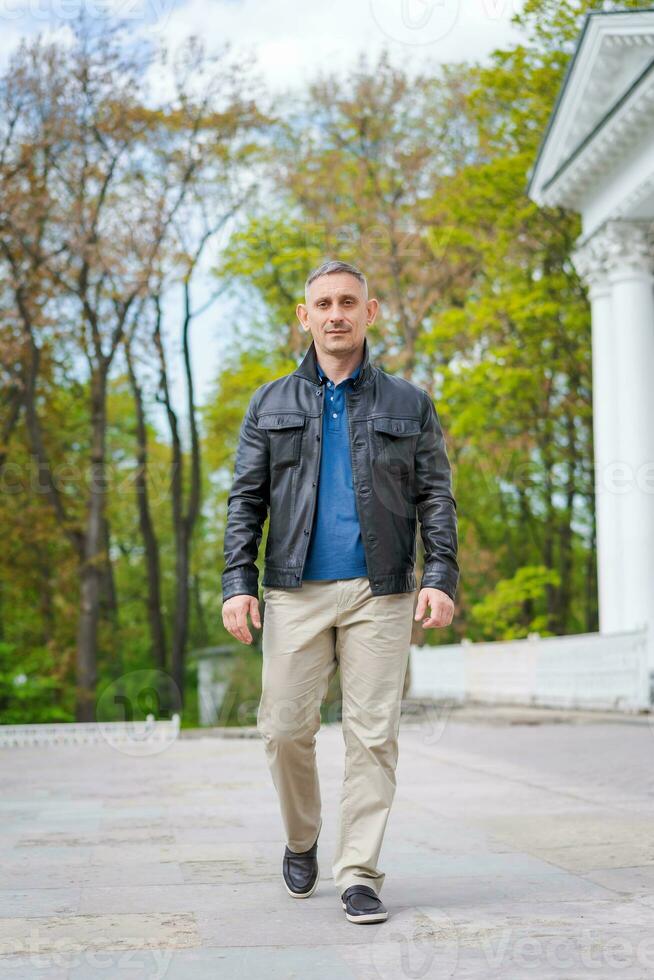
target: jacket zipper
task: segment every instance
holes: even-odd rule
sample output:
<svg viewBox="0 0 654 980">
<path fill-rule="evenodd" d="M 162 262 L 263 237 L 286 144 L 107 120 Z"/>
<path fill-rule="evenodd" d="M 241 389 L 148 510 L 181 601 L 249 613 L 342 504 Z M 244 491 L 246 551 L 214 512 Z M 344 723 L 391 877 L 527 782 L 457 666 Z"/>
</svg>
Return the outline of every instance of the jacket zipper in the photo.
<svg viewBox="0 0 654 980">
<path fill-rule="evenodd" d="M 347 407 L 349 444 L 352 474 L 355 498 L 355 502 L 359 523 L 367 566 L 368 566 L 368 555 L 366 547 L 366 535 L 364 532 L 364 524 L 362 520 L 359 504 L 359 485 L 355 480 L 355 463 L 353 453 L 353 445 L 351 421 L 350 400 L 349 401 L 350 392 L 346 391 L 345 395 Z M 373 577 L 368 567 L 368 574 L 371 581 Z"/>
<path fill-rule="evenodd" d="M 315 511 L 318 489 L 323 439 L 323 428 L 324 406 L 325 402 L 324 395 L 324 386 L 322 386 L 321 405 L 321 412 L 319 418 L 319 450 L 316 470 L 315 474 L 316 478 L 310 518 L 308 524 L 308 534 L 302 536 L 306 538 L 306 543 L 301 565 L 301 569 L 299 577 L 301 583 L 311 537 L 311 533 Z"/>
</svg>

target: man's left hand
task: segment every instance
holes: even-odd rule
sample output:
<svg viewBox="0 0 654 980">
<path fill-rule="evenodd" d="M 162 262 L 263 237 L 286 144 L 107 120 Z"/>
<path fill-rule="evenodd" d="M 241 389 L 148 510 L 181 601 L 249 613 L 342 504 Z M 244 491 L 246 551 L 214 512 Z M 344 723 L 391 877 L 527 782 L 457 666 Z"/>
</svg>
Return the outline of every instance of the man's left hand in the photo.
<svg viewBox="0 0 654 980">
<path fill-rule="evenodd" d="M 423 629 L 449 626 L 452 622 L 454 611 L 454 602 L 448 595 L 439 589 L 426 587 L 420 590 L 414 618 L 416 621 L 425 616 L 421 624 Z M 427 606 L 429 606 L 431 615 L 426 617 Z"/>
</svg>

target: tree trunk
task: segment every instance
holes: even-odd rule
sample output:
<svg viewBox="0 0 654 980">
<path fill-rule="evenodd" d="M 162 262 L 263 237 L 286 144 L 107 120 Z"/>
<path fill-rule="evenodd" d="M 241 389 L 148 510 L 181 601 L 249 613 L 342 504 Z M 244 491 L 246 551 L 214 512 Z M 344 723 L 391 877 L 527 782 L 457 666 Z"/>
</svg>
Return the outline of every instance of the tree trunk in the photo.
<svg viewBox="0 0 654 980">
<path fill-rule="evenodd" d="M 161 603 L 161 581 L 159 547 L 152 519 L 147 482 L 147 466 L 148 462 L 147 431 L 144 412 L 142 391 L 135 374 L 129 343 L 126 346 L 126 357 L 130 381 L 136 409 L 137 460 L 136 479 L 137 502 L 141 535 L 144 543 L 146 562 L 147 590 L 147 613 L 150 633 L 152 658 L 155 665 L 165 671 L 167 660 L 165 631 Z"/>
<path fill-rule="evenodd" d="M 80 572 L 80 611 L 77 635 L 77 694 L 76 717 L 78 721 L 93 721 L 95 713 L 95 693 L 97 678 L 97 640 L 104 555 L 104 516 L 106 497 L 105 448 L 106 430 L 106 375 L 103 369 L 94 371 L 91 381 L 91 482 L 86 521 L 83 556 Z"/>
<path fill-rule="evenodd" d="M 160 385 L 171 433 L 171 496 L 175 549 L 176 590 L 171 651 L 171 673 L 182 703 L 184 696 L 184 672 L 189 610 L 189 552 L 193 530 L 199 507 L 200 467 L 200 454 L 190 360 L 188 332 L 191 318 L 188 286 L 185 282 L 185 314 L 183 336 L 183 347 L 188 396 L 188 410 L 192 444 L 191 475 L 188 510 L 184 513 L 183 470 L 184 461 L 178 421 L 170 395 L 165 354 L 161 334 L 161 311 L 158 296 L 155 300 L 157 311 L 154 339 L 160 361 Z"/>
<path fill-rule="evenodd" d="M 571 581 L 573 565 L 573 549 L 574 533 L 572 525 L 574 513 L 574 501 L 576 493 L 575 475 L 576 471 L 576 451 L 575 418 L 571 410 L 566 413 L 566 429 L 568 440 L 568 456 L 567 463 L 568 469 L 566 485 L 566 508 L 561 516 L 559 540 L 559 562 L 560 584 L 557 590 L 557 598 L 555 622 L 555 632 L 560 635 L 566 634 L 569 627 L 568 621 L 572 596 Z M 575 387 L 579 380 L 572 376 L 570 385 Z"/>
<path fill-rule="evenodd" d="M 175 563 L 176 575 L 175 606 L 171 655 L 171 673 L 183 704 L 184 692 L 184 675 L 186 644 L 188 632 L 189 594 L 189 542 L 186 525 L 186 520 L 182 518 L 176 530 L 175 536 L 176 550 L 176 559 Z"/>
<path fill-rule="evenodd" d="M 593 493 L 589 500 L 589 509 L 591 520 L 591 535 L 587 562 L 585 608 L 586 631 L 591 633 L 599 629 L 599 623 L 598 583 L 597 568 L 597 529 L 595 503 L 595 497 Z"/>
<path fill-rule="evenodd" d="M 101 610 L 103 615 L 110 619 L 113 625 L 118 626 L 118 601 L 113 568 L 113 564 L 111 560 L 111 532 L 109 522 L 105 516 L 103 520 L 103 546 L 105 558 L 102 571 L 101 600 Z"/>
<path fill-rule="evenodd" d="M 197 624 L 197 640 L 200 646 L 204 646 L 208 645 L 209 639 L 209 633 L 206 621 L 205 610 L 202 601 L 200 573 L 196 571 L 192 577 L 192 587 L 193 603 Z"/>
</svg>

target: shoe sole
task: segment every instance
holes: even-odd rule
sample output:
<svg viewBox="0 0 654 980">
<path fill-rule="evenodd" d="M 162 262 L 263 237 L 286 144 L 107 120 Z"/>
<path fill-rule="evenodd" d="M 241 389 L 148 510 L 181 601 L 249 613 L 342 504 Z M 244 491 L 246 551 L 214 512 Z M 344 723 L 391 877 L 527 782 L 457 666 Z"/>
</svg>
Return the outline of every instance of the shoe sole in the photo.
<svg viewBox="0 0 654 980">
<path fill-rule="evenodd" d="M 314 893 L 317 887 L 320 877 L 320 872 L 318 868 L 315 882 L 314 883 L 310 890 L 301 893 L 295 892 L 289 888 L 287 883 L 282 875 L 282 880 L 289 895 L 294 898 L 303 899 L 311 897 Z"/>
<path fill-rule="evenodd" d="M 347 912 L 346 904 L 342 903 L 343 910 L 345 910 L 347 919 L 352 922 L 357 923 L 371 923 L 385 921 L 388 916 L 388 912 L 380 913 L 375 913 L 356 915 L 352 915 Z"/>
</svg>

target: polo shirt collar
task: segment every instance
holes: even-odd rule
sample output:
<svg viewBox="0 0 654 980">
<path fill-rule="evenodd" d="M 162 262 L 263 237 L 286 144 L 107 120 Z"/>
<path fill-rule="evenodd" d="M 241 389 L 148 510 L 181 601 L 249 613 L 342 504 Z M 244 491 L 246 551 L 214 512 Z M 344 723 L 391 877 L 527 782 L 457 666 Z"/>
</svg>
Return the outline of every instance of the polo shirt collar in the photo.
<svg viewBox="0 0 654 980">
<path fill-rule="evenodd" d="M 359 375 L 361 371 L 362 364 L 360 363 L 349 376 L 344 381 L 352 380 L 356 379 Z M 325 374 L 316 358 L 316 368 L 321 382 L 324 382 L 326 378 Z"/>
<path fill-rule="evenodd" d="M 317 369 L 317 361 L 315 343 L 313 339 L 301 362 L 292 373 L 309 381 L 315 385 L 321 384 L 322 379 Z M 360 367 L 360 371 L 351 385 L 354 391 L 364 387 L 371 382 L 378 371 L 370 359 L 368 338 L 364 336 L 363 357 Z"/>
</svg>

